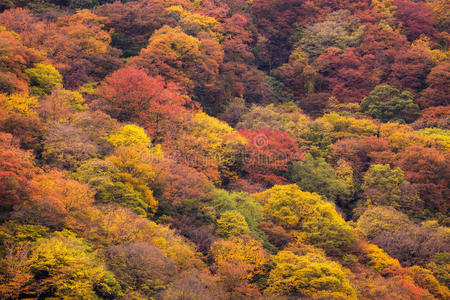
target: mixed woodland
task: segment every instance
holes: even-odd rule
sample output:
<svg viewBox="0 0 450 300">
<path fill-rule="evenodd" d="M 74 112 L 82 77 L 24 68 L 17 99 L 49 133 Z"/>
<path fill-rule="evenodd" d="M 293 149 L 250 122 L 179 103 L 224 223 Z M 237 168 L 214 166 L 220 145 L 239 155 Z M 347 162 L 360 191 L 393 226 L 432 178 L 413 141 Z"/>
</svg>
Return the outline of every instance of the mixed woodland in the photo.
<svg viewBox="0 0 450 300">
<path fill-rule="evenodd" d="M 450 50 L 450 3 L 446 0 L 155 0 L 120 1 L 100 0 L 0 0 L 0 299 L 377 299 L 450 299 Z"/>
</svg>

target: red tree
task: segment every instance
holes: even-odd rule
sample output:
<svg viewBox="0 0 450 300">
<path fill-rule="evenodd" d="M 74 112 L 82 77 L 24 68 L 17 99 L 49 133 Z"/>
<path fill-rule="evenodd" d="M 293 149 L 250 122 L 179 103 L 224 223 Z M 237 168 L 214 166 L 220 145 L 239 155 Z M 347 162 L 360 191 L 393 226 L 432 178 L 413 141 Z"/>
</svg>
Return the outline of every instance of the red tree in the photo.
<svg viewBox="0 0 450 300">
<path fill-rule="evenodd" d="M 426 82 L 428 87 L 422 91 L 421 96 L 418 100 L 419 105 L 424 108 L 432 106 L 449 105 L 450 103 L 450 62 L 446 62 L 448 63 L 443 63 L 433 68 L 426 78 Z"/>
<path fill-rule="evenodd" d="M 414 89 L 419 91 L 425 88 L 425 82 L 427 75 L 433 67 L 435 63 L 430 55 L 421 51 L 420 49 L 412 48 L 410 50 L 404 51 L 399 50 L 396 55 L 393 63 L 391 66 L 391 73 L 390 80 L 392 85 L 400 89 Z"/>
<path fill-rule="evenodd" d="M 113 117 L 121 121 L 138 123 L 152 133 L 160 133 L 166 120 L 175 120 L 183 115 L 186 110 L 186 105 L 190 103 L 190 98 L 183 93 L 182 89 L 172 82 L 165 82 L 161 76 L 153 77 L 148 76 L 144 70 L 129 66 L 116 71 L 106 78 L 98 90 L 100 101 L 96 103 L 98 107 L 108 113 Z"/>
<path fill-rule="evenodd" d="M 419 146 L 411 146 L 404 151 L 400 156 L 397 164 L 405 173 L 405 178 L 417 187 L 420 195 L 426 207 L 433 211 L 439 211 L 446 214 L 450 206 L 448 200 L 450 196 L 448 192 L 448 182 L 450 182 L 450 161 L 448 155 L 444 155 L 434 148 L 426 148 Z"/>
<path fill-rule="evenodd" d="M 431 36 L 433 32 L 433 28 L 434 20 L 432 12 L 429 6 L 424 2 L 417 2 L 409 0 L 398 0 L 393 3 L 398 7 L 395 12 L 395 16 L 402 24 L 402 30 L 411 42 L 416 39 L 422 34 L 425 34 Z"/>
<path fill-rule="evenodd" d="M 381 139 L 374 136 L 361 139 L 355 138 L 348 138 L 337 141 L 332 147 L 332 156 L 335 161 L 342 159 L 350 162 L 357 173 L 362 176 L 362 173 L 366 171 L 370 164 L 375 163 L 389 163 L 392 159 L 394 154 L 391 149 L 387 140 Z"/>
<path fill-rule="evenodd" d="M 242 130 L 238 132 L 243 136 L 249 140 L 246 146 L 246 152 L 243 169 L 248 174 L 249 178 L 267 185 L 280 184 L 286 182 L 285 174 L 290 163 L 302 159 L 303 157 L 299 150 L 297 143 L 286 133 L 279 130 L 265 129 L 259 129 L 255 131 Z"/>
<path fill-rule="evenodd" d="M 425 128 L 434 127 L 445 129 L 450 128 L 450 106 L 448 105 L 446 106 L 442 106 L 430 107 L 422 111 L 421 116 L 411 125 L 416 129 L 421 129 Z"/>
<path fill-rule="evenodd" d="M 340 49 L 334 48 L 329 48 L 327 52 L 323 53 L 316 61 L 319 71 L 324 77 L 332 94 L 337 97 L 340 101 L 347 102 L 359 102 L 365 96 L 380 82 L 380 78 L 372 72 L 370 65 L 365 61 L 372 61 L 373 57 L 369 55 L 362 57 L 352 48 L 348 48 L 343 53 Z"/>
<path fill-rule="evenodd" d="M 37 169 L 34 165 L 30 154 L 18 148 L 10 134 L 0 133 L 0 207 L 3 209 L 9 210 L 20 203 L 19 202 L 26 200 L 31 194 L 35 192 L 36 187 L 31 181 L 32 177 L 36 175 Z"/>
</svg>

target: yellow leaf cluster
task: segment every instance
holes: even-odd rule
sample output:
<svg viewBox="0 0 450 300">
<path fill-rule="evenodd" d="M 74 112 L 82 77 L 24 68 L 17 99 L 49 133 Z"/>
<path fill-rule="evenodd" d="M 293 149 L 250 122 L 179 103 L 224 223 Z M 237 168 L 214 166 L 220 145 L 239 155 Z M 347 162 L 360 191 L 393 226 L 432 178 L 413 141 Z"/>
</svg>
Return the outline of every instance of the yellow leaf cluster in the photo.
<svg viewBox="0 0 450 300">
<path fill-rule="evenodd" d="M 26 116 L 36 115 L 37 111 L 40 106 L 37 98 L 21 94 L 15 94 L 8 96 L 0 93 L 0 108 L 4 109 L 9 113 L 17 113 Z"/>
</svg>

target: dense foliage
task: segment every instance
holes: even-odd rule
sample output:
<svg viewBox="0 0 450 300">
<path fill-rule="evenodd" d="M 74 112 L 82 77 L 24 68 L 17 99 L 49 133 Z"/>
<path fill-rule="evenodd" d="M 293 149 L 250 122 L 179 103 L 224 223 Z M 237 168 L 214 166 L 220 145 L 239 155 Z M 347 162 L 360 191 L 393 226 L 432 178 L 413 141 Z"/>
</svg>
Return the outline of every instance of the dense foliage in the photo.
<svg viewBox="0 0 450 300">
<path fill-rule="evenodd" d="M 0 299 L 410 299 L 450 299 L 450 130 L 450 3 L 445 0 L 311 0 L 121 0 L 0 0 Z"/>
</svg>

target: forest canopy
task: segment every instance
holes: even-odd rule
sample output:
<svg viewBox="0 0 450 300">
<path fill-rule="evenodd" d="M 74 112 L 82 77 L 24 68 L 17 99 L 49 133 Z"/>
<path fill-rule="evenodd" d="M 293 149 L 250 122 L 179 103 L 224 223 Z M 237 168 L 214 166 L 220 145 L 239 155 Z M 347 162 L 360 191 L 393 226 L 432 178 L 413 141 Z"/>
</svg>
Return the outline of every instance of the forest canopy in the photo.
<svg viewBox="0 0 450 300">
<path fill-rule="evenodd" d="M 450 2 L 445 0 L 247 0 L 1 0 L 0 5 L 0 299 L 375 299 L 450 299 L 450 49 Z"/>
</svg>

